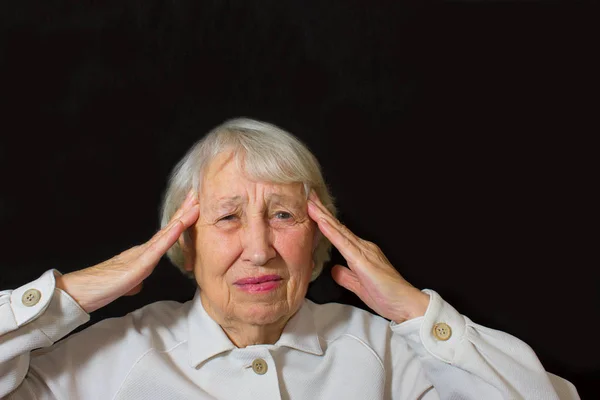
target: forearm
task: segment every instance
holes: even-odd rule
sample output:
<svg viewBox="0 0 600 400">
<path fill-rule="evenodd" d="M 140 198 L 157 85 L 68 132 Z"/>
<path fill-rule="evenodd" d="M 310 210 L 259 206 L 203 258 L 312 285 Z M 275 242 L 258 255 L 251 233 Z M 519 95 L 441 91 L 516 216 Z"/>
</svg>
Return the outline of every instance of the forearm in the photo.
<svg viewBox="0 0 600 400">
<path fill-rule="evenodd" d="M 429 306 L 430 300 L 430 296 L 426 293 L 422 292 L 415 288 L 414 293 L 405 301 L 405 305 L 402 310 L 402 313 L 388 319 L 393 321 L 398 324 L 417 318 L 424 316 Z"/>
<path fill-rule="evenodd" d="M 533 351 L 527 344 L 509 334 L 475 324 L 441 299 L 437 293 L 430 291 L 431 297 L 431 304 L 423 317 L 397 325 L 392 324 L 393 331 L 403 337 L 419 358 L 427 376 L 441 399 L 447 398 L 450 393 L 461 393 L 463 399 L 496 399 L 516 398 L 549 400 L 558 398 L 546 372 Z"/>
<path fill-rule="evenodd" d="M 87 313 L 91 313 L 103 307 L 116 299 L 118 295 L 114 295 L 109 291 L 107 291 L 106 284 L 96 287 L 92 274 L 93 268 L 87 268 L 84 275 L 82 271 L 78 271 L 60 276 L 56 276 L 56 288 L 60 289 L 69 295 Z M 115 276 L 115 280 L 119 280 L 120 276 Z M 111 273 L 104 271 L 104 275 Z"/>
<path fill-rule="evenodd" d="M 0 398 L 13 391 L 21 385 L 29 369 L 30 352 L 36 349 L 50 346 L 80 325 L 88 321 L 89 317 L 73 300 L 63 292 L 55 287 L 55 281 L 53 271 L 48 271 L 38 279 L 13 291 L 4 291 L 0 296 Z"/>
</svg>

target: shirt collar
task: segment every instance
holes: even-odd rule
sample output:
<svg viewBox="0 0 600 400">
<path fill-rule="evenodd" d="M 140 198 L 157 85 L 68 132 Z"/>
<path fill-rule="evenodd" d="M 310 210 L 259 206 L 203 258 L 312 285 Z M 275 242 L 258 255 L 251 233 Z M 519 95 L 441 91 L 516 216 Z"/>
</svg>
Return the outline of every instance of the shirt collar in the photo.
<svg viewBox="0 0 600 400">
<path fill-rule="evenodd" d="M 218 324 L 204 310 L 199 294 L 201 290 L 197 289 L 188 313 L 188 341 L 190 353 L 189 357 L 190 365 L 195 368 L 210 358 L 220 354 L 237 348 L 230 340 Z M 272 347 L 287 347 L 315 355 L 323 355 L 323 350 L 320 344 L 311 308 L 306 299 L 296 314 L 288 321 L 280 338 Z"/>
</svg>

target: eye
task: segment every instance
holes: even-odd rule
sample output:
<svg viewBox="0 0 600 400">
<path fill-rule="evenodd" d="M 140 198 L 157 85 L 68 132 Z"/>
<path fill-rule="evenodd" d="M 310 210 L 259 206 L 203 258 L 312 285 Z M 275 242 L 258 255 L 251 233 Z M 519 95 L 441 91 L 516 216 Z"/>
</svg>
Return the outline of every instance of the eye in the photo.
<svg viewBox="0 0 600 400">
<path fill-rule="evenodd" d="M 282 220 L 291 219 L 292 217 L 292 215 L 290 213 L 282 211 L 275 213 L 275 218 Z"/>
<path fill-rule="evenodd" d="M 219 219 L 218 221 L 232 221 L 236 219 L 237 219 L 237 215 L 233 214 L 231 214 L 226 216 L 225 216 Z"/>
</svg>

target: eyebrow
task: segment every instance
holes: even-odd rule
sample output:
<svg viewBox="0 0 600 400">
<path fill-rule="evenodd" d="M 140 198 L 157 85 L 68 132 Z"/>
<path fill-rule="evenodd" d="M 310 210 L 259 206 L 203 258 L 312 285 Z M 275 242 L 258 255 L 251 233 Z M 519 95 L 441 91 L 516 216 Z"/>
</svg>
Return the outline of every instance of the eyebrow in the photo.
<svg viewBox="0 0 600 400">
<path fill-rule="evenodd" d="M 274 204 L 286 204 L 295 207 L 299 207 L 302 205 L 302 201 L 294 196 L 291 196 L 283 194 L 278 194 L 274 193 L 269 196 L 267 201 L 268 205 Z M 245 199 L 239 195 L 235 195 L 237 196 L 222 197 L 218 199 L 212 204 L 210 208 L 214 210 L 218 210 L 229 207 L 234 207 L 244 202 Z"/>
<path fill-rule="evenodd" d="M 210 208 L 215 210 L 223 208 L 236 206 L 243 202 L 243 200 L 242 196 L 236 195 L 237 196 L 226 197 L 222 197 L 218 199 L 213 203 L 212 203 Z"/>
<path fill-rule="evenodd" d="M 300 207 L 302 204 L 302 199 L 298 199 L 297 197 L 293 196 L 276 194 L 272 194 L 269 198 L 268 200 L 268 204 L 276 203 L 281 204 L 286 204 L 290 205 L 294 207 Z"/>
</svg>

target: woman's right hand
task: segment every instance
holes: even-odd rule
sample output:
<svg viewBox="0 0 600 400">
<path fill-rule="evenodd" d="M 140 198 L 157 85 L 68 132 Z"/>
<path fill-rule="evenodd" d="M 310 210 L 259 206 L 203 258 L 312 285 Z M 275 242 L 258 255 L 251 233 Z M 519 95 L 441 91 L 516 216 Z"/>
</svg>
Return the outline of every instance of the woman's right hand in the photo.
<svg viewBox="0 0 600 400">
<path fill-rule="evenodd" d="M 162 257 L 167 251 L 179 238 L 184 231 L 197 221 L 199 214 L 199 206 L 197 196 L 191 191 L 181 206 L 172 218 L 169 224 L 158 232 L 147 242 L 129 249 L 110 259 L 94 266 L 60 276 L 56 278 L 56 287 L 66 291 L 86 312 L 90 313 L 110 303 L 123 295 L 130 295 L 138 293 L 141 289 L 143 280 L 150 275 Z"/>
</svg>

